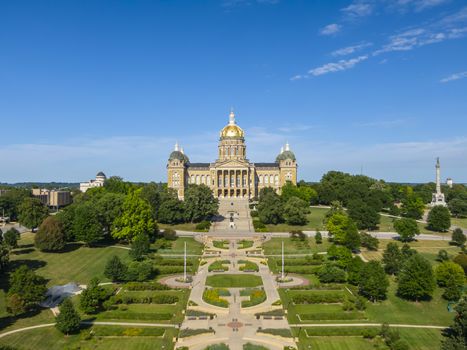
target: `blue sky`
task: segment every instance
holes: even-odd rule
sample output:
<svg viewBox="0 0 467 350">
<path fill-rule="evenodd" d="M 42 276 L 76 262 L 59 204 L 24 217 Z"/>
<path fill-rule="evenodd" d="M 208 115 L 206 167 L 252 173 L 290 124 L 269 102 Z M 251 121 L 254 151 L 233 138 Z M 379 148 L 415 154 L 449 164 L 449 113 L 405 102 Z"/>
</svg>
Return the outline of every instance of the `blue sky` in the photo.
<svg viewBox="0 0 467 350">
<path fill-rule="evenodd" d="M 371 0 L 323 1 L 295 0 L 137 1 L 19 1 L 0 2 L 0 182 L 35 181 L 83 181 L 93 177 L 99 170 L 134 181 L 165 181 L 165 163 L 175 141 L 179 141 L 192 161 L 206 162 L 215 160 L 219 130 L 227 123 L 230 106 L 234 107 L 239 125 L 245 129 L 248 157 L 253 162 L 273 161 L 281 146 L 288 140 L 298 159 L 300 179 L 318 181 L 327 170 L 340 170 L 395 181 L 420 182 L 434 179 L 434 158 L 441 156 L 443 178 L 452 177 L 455 182 L 467 182 L 467 2 L 452 0 Z"/>
</svg>

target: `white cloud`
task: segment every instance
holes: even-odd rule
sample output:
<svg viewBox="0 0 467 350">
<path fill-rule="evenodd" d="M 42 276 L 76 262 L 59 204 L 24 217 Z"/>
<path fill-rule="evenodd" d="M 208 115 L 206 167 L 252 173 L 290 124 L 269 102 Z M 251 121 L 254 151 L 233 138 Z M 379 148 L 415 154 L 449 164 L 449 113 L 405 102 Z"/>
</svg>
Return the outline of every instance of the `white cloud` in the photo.
<svg viewBox="0 0 467 350">
<path fill-rule="evenodd" d="M 332 24 L 330 24 L 324 27 L 320 30 L 321 35 L 331 35 L 335 34 L 341 30 L 342 26 L 338 24 L 334 23 Z"/>
<path fill-rule="evenodd" d="M 465 71 L 463 72 L 455 73 L 451 75 L 440 80 L 441 83 L 445 83 L 461 79 L 467 78 L 467 71 Z"/>
<path fill-rule="evenodd" d="M 391 3 L 389 6 L 397 9 L 403 11 L 413 10 L 416 12 L 418 12 L 448 3 L 451 0 L 398 0 L 398 1 Z"/>
<path fill-rule="evenodd" d="M 356 18 L 357 17 L 362 17 L 371 15 L 374 9 L 374 5 L 369 2 L 363 1 L 354 1 L 353 3 L 346 7 L 341 9 L 342 13 L 343 12 L 350 17 Z"/>
<path fill-rule="evenodd" d="M 311 69 L 308 73 L 314 76 L 317 76 L 329 73 L 335 72 L 342 71 L 352 68 L 357 64 L 369 58 L 366 54 L 358 57 L 347 60 L 340 60 L 337 62 L 332 62 L 316 68 Z"/>
<path fill-rule="evenodd" d="M 342 56 L 352 54 L 364 48 L 368 47 L 372 45 L 372 43 L 365 42 L 355 45 L 349 46 L 336 50 L 331 53 L 332 56 Z"/>
</svg>

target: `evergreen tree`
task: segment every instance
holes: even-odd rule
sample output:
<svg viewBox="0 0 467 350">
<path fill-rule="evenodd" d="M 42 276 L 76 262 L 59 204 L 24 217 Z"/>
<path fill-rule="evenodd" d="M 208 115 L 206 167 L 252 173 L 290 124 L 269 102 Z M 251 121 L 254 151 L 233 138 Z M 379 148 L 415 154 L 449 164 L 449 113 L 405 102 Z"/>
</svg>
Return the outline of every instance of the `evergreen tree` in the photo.
<svg viewBox="0 0 467 350">
<path fill-rule="evenodd" d="M 452 243 L 453 241 L 456 245 L 461 246 L 465 245 L 466 239 L 467 239 L 461 228 L 455 228 L 452 234 Z"/>
<path fill-rule="evenodd" d="M 135 260 L 141 260 L 145 257 L 144 256 L 148 254 L 150 250 L 150 244 L 149 237 L 145 234 L 136 235 L 131 244 L 131 249 L 129 253 L 131 258 Z"/>
<path fill-rule="evenodd" d="M 67 298 L 60 304 L 59 309 L 60 313 L 56 318 L 56 328 L 62 333 L 66 335 L 76 333 L 80 330 L 80 321 L 81 323 L 80 317 L 77 311 L 76 311 L 70 298 Z"/>
<path fill-rule="evenodd" d="M 400 270 L 403 258 L 400 250 L 397 244 L 393 242 L 389 242 L 387 246 L 383 253 L 383 258 L 382 260 L 386 273 L 393 275 L 397 274 Z"/>
<path fill-rule="evenodd" d="M 9 250 L 5 243 L 0 243 L 0 276 L 7 269 L 9 262 Z"/>
<path fill-rule="evenodd" d="M 394 227 L 396 231 L 399 235 L 400 236 L 400 240 L 404 242 L 408 242 L 413 240 L 415 236 L 420 234 L 420 231 L 416 221 L 414 219 L 408 218 L 401 218 L 403 219 L 396 220 L 394 223 Z"/>
<path fill-rule="evenodd" d="M 104 276 L 111 280 L 115 282 L 122 281 L 126 279 L 127 267 L 126 265 L 122 263 L 122 262 L 118 256 L 114 255 L 107 261 L 104 272 Z"/>
<path fill-rule="evenodd" d="M 316 244 L 321 244 L 322 242 L 322 235 L 319 230 L 317 230 L 315 236 L 315 240 Z"/>
<path fill-rule="evenodd" d="M 309 205 L 303 200 L 297 197 L 291 196 L 284 206 L 284 218 L 287 224 L 292 225 L 304 225 L 308 222 L 307 215 L 309 212 Z"/>
<path fill-rule="evenodd" d="M 370 261 L 362 266 L 360 274 L 359 283 L 359 292 L 366 297 L 371 301 L 382 300 L 386 298 L 387 290 L 389 286 L 389 281 L 381 264 L 377 261 Z"/>
<path fill-rule="evenodd" d="M 18 241 L 20 237 L 20 235 L 19 231 L 14 228 L 11 228 L 3 234 L 3 240 L 5 244 L 10 248 L 8 249 L 13 249 L 18 247 Z"/>
<path fill-rule="evenodd" d="M 66 243 L 64 234 L 61 223 L 57 218 L 53 216 L 49 216 L 43 221 L 38 230 L 34 238 L 35 245 L 39 250 L 44 251 L 59 251 L 64 248 Z"/>
<path fill-rule="evenodd" d="M 29 310 L 36 306 L 39 302 L 43 301 L 45 294 L 47 290 L 46 285 L 46 280 L 41 276 L 36 275 L 27 265 L 22 265 L 10 274 L 9 283 L 10 287 L 8 291 L 8 296 L 12 297 L 14 294 L 16 299 L 20 299 L 24 307 L 21 311 L 22 312 Z"/>
<path fill-rule="evenodd" d="M 439 250 L 436 260 L 441 262 L 449 260 L 449 256 L 447 251 L 443 249 Z"/>
<path fill-rule="evenodd" d="M 124 239 L 130 241 L 132 241 L 134 237 L 140 234 L 144 234 L 149 237 L 154 236 L 157 232 L 157 226 L 153 217 L 152 214 L 151 208 L 147 202 L 141 198 L 140 193 L 141 193 L 141 189 L 130 192 L 124 199 L 122 215 L 118 216 L 114 221 L 112 229 L 112 236 L 117 239 Z"/>
<path fill-rule="evenodd" d="M 455 309 L 456 313 L 453 324 L 442 333 L 444 339 L 442 340 L 441 349 L 444 350 L 465 350 L 467 347 L 467 299 L 462 299 L 458 304 Z"/>
<path fill-rule="evenodd" d="M 88 314 L 97 313 L 106 297 L 106 292 L 103 288 L 99 286 L 99 281 L 97 278 L 93 278 L 90 282 L 86 289 L 81 293 L 80 298 L 80 307 L 82 311 Z"/>
<path fill-rule="evenodd" d="M 347 273 L 347 282 L 353 285 L 359 285 L 360 279 L 361 271 L 364 265 L 364 264 L 363 260 L 358 256 L 354 256 L 348 265 L 346 269 Z"/>
<path fill-rule="evenodd" d="M 48 213 L 47 207 L 43 205 L 39 199 L 29 197 L 24 199 L 21 203 L 18 208 L 18 213 L 19 215 L 18 220 L 20 224 L 28 228 L 33 230 L 38 227 L 43 220 L 47 217 Z"/>
<path fill-rule="evenodd" d="M 74 211 L 73 228 L 73 232 L 76 240 L 84 242 L 88 245 L 91 245 L 96 242 L 103 238 L 103 230 L 102 226 L 99 221 L 93 204 L 89 202 L 84 202 L 77 206 Z"/>
<path fill-rule="evenodd" d="M 437 205 L 432 208 L 429 213 L 427 218 L 428 226 L 430 230 L 443 232 L 448 230 L 451 225 L 451 221 L 449 209 L 443 206 Z"/>
<path fill-rule="evenodd" d="M 430 262 L 418 254 L 416 254 L 405 261 L 399 274 L 397 294 L 403 298 L 417 301 L 431 298 L 435 288 L 435 280 L 432 268 Z"/>
</svg>

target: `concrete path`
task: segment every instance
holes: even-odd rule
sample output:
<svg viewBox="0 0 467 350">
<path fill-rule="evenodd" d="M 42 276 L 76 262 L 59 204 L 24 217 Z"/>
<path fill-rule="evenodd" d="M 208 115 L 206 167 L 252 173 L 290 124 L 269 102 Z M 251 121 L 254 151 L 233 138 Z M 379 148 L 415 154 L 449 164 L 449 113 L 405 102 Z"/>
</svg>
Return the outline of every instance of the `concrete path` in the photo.
<svg viewBox="0 0 467 350">
<path fill-rule="evenodd" d="M 231 350 L 242 350 L 245 343 L 251 343 L 264 346 L 272 350 L 282 350 L 284 346 L 296 346 L 292 338 L 275 337 L 264 333 L 257 333 L 258 328 L 290 329 L 286 318 L 274 320 L 257 319 L 255 313 L 270 311 L 282 307 L 271 305 L 279 299 L 278 286 L 264 259 L 259 257 L 246 257 L 246 251 L 250 249 L 258 249 L 263 240 L 255 239 L 253 247 L 246 249 L 238 249 L 237 240 L 229 240 L 229 249 L 214 249 L 211 238 L 207 242 L 207 250 L 219 250 L 221 255 L 214 257 L 203 257 L 208 262 L 199 268 L 198 272 L 194 277 L 190 299 L 198 306 L 188 306 L 189 309 L 217 314 L 215 318 L 207 320 L 185 320 L 182 324 L 181 329 L 202 329 L 212 328 L 215 333 L 207 333 L 191 337 L 178 339 L 176 347 L 186 346 L 191 350 L 203 350 L 207 345 L 222 343 L 228 344 Z M 229 301 L 229 308 L 221 308 L 207 303 L 201 298 L 206 287 L 206 278 L 211 275 L 220 274 L 243 274 L 239 269 L 239 260 L 248 260 L 256 263 L 260 271 L 251 274 L 261 276 L 263 283 L 263 288 L 266 294 L 266 301 L 258 305 L 246 308 L 241 308 L 241 301 L 247 298 L 239 295 L 242 288 L 229 288 L 231 297 L 223 297 Z M 208 272 L 209 264 L 217 260 L 230 260 L 229 270 L 222 273 Z"/>
<path fill-rule="evenodd" d="M 340 323 L 342 324 L 334 323 L 317 323 L 315 324 L 290 324 L 290 327 L 298 328 L 299 327 L 356 327 L 363 327 L 382 326 L 382 323 L 353 323 L 355 324 L 347 323 Z M 401 324 L 389 324 L 390 327 L 405 328 L 410 328 L 433 329 L 445 329 L 449 327 L 447 326 L 423 325 Z"/>
</svg>

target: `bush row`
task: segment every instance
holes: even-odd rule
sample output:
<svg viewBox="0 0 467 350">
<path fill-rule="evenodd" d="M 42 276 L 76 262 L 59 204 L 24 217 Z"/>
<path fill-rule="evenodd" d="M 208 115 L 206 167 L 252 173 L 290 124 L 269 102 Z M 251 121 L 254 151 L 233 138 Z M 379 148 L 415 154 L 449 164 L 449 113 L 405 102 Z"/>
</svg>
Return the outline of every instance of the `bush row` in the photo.
<svg viewBox="0 0 467 350">
<path fill-rule="evenodd" d="M 323 327 L 307 328 L 306 332 L 308 336 L 363 336 L 368 338 L 372 338 L 377 336 L 380 331 L 379 327 L 347 327 L 330 327 L 329 328 Z"/>
<path fill-rule="evenodd" d="M 321 313 L 305 314 L 301 314 L 299 315 L 301 320 L 303 321 L 318 320 L 327 320 L 325 321 L 332 320 L 362 320 L 366 319 L 366 317 L 364 313 L 360 312 L 335 312 L 331 313 L 327 312 L 329 313 Z"/>
<path fill-rule="evenodd" d="M 116 327 L 108 326 L 104 327 L 100 326 L 94 326 L 92 331 L 94 336 L 151 336 L 155 336 L 159 337 L 163 336 L 165 332 L 164 328 L 149 327 L 139 328 L 127 328 L 118 326 Z"/>
<path fill-rule="evenodd" d="M 112 297 L 114 304 L 174 304 L 179 301 L 179 297 L 174 295 L 156 295 L 141 297 L 134 296 L 128 295 L 122 294 L 124 295 L 119 295 Z"/>
<path fill-rule="evenodd" d="M 342 303 L 346 297 L 341 293 L 309 293 L 305 294 L 296 294 L 292 296 L 292 301 L 296 304 L 306 304 L 329 303 Z"/>
<path fill-rule="evenodd" d="M 124 312 L 115 310 L 113 311 L 107 311 L 100 314 L 107 319 L 115 319 L 122 320 L 120 319 L 129 320 L 146 320 L 144 321 L 151 320 L 158 321 L 167 320 L 171 320 L 174 315 L 170 313 L 148 313 L 128 312 Z"/>
<path fill-rule="evenodd" d="M 148 282 L 130 282 L 124 285 L 124 289 L 128 290 L 129 291 L 138 291 L 157 290 L 170 290 L 171 288 L 166 285 L 160 283 L 154 282 L 156 283 Z"/>
<path fill-rule="evenodd" d="M 185 329 L 181 329 L 179 333 L 179 338 L 182 338 L 196 335 L 201 334 L 209 333 L 213 333 L 215 331 L 211 328 L 207 329 L 193 329 L 187 328 Z"/>
</svg>

